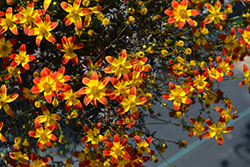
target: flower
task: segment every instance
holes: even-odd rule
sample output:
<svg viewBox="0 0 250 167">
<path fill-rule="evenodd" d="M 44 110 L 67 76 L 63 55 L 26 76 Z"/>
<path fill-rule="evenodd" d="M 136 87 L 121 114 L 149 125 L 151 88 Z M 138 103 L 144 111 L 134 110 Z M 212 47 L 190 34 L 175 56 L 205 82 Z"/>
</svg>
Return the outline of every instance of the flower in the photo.
<svg viewBox="0 0 250 167">
<path fill-rule="evenodd" d="M 204 134 L 203 135 L 204 138 L 211 138 L 215 136 L 216 140 L 219 145 L 223 145 L 223 137 L 222 133 L 227 133 L 231 132 L 234 128 L 233 126 L 225 127 L 226 123 L 227 123 L 224 115 L 222 115 L 218 121 L 217 125 L 215 125 L 215 123 L 209 119 L 206 120 L 208 127 L 209 125 L 210 130 L 208 131 Z"/>
<path fill-rule="evenodd" d="M 243 70 L 245 78 L 244 80 L 239 83 L 239 87 L 240 85 L 241 87 L 246 85 L 247 83 L 248 87 L 249 95 L 250 93 L 250 74 L 249 69 L 245 63 L 243 66 Z"/>
<path fill-rule="evenodd" d="M 216 106 L 215 109 L 220 116 L 224 115 L 226 122 L 230 121 L 228 120 L 233 120 L 238 118 L 240 116 L 238 115 L 233 115 L 237 113 L 237 109 L 235 109 L 235 112 L 230 114 L 231 110 L 233 110 L 234 106 L 231 104 L 229 104 L 227 108 L 227 110 L 223 109 L 222 107 Z"/>
<path fill-rule="evenodd" d="M 67 39 L 66 35 L 65 37 L 64 35 L 62 38 L 62 48 L 60 44 L 57 45 L 57 47 L 61 52 L 65 52 L 64 56 L 63 54 L 62 65 L 65 65 L 70 59 L 76 66 L 78 63 L 78 59 L 77 55 L 72 51 L 83 48 L 84 46 L 83 44 L 79 43 L 74 44 L 74 43 L 76 36 L 72 36 Z"/>
<path fill-rule="evenodd" d="M 148 100 L 147 96 L 141 96 L 137 97 L 136 87 L 134 86 L 133 85 L 130 89 L 128 96 L 128 98 L 121 96 L 117 96 L 116 99 L 122 106 L 123 107 L 118 108 L 116 112 L 116 114 L 123 114 L 129 111 L 129 109 L 131 113 L 134 120 L 137 120 L 139 116 L 139 112 L 137 107 L 135 106 L 139 106 L 142 105 Z"/>
<path fill-rule="evenodd" d="M 230 70 L 234 68 L 234 64 L 230 64 L 230 60 L 229 56 L 226 56 L 226 57 L 223 62 L 222 58 L 219 56 L 217 56 L 217 61 L 219 65 L 222 69 L 225 74 L 231 76 L 235 74 L 231 71 Z"/>
<path fill-rule="evenodd" d="M 196 70 L 195 69 L 194 74 L 196 80 L 193 80 L 193 87 L 196 88 L 197 88 L 197 89 L 200 94 L 203 93 L 205 87 L 206 88 L 208 89 L 210 86 L 210 84 L 209 83 L 205 81 L 207 79 L 208 75 L 208 73 L 206 72 L 202 73 L 204 74 L 202 75 L 201 76 L 198 70 Z"/>
<path fill-rule="evenodd" d="M 28 33 L 33 23 L 34 21 L 35 23 L 35 17 L 36 15 L 40 16 L 45 13 L 45 10 L 44 9 L 40 9 L 34 10 L 34 1 L 32 0 L 30 0 L 28 4 L 27 5 L 27 10 L 22 7 L 23 6 L 17 5 L 17 10 L 21 16 L 16 22 L 16 23 L 21 24 L 23 24 L 24 31 L 27 36 L 28 34 Z"/>
<path fill-rule="evenodd" d="M 37 26 L 37 28 L 34 28 L 29 31 L 28 35 L 31 36 L 37 36 L 36 39 L 36 44 L 39 48 L 40 44 L 44 36 L 48 41 L 52 43 L 56 43 L 56 40 L 50 32 L 51 31 L 57 27 L 58 23 L 56 22 L 51 22 L 50 15 L 48 14 L 46 14 L 44 19 L 44 23 L 38 15 L 35 16 L 35 23 Z"/>
<path fill-rule="evenodd" d="M 68 101 L 65 102 L 65 108 L 66 112 L 69 112 L 72 107 L 73 104 L 75 108 L 80 111 L 83 109 L 82 103 L 77 98 L 81 97 L 82 96 L 78 94 L 78 90 L 77 92 L 73 92 L 72 88 L 67 84 L 66 84 L 62 90 L 64 92 L 57 94 L 59 95 L 57 95 L 59 99 L 63 99 Z"/>
<path fill-rule="evenodd" d="M 136 150 L 137 148 L 138 154 L 139 154 L 143 155 L 144 153 L 144 152 L 150 155 L 154 154 L 154 151 L 149 148 L 147 148 L 153 140 L 151 136 L 146 139 L 143 141 L 141 139 L 137 134 L 136 136 L 134 136 L 135 141 L 138 147 L 135 147 Z"/>
<path fill-rule="evenodd" d="M 75 0 L 73 4 L 73 6 L 70 4 L 66 2 L 61 2 L 61 4 L 60 4 L 63 9 L 64 10 L 69 13 L 63 20 L 66 26 L 70 26 L 73 22 L 76 28 L 77 27 L 78 30 L 81 30 L 82 28 L 82 21 L 81 17 L 88 15 L 90 12 L 91 14 L 91 10 L 86 8 L 79 8 L 81 3 L 81 0 Z"/>
<path fill-rule="evenodd" d="M 194 27 L 194 23 L 192 19 L 189 16 L 199 15 L 200 14 L 199 11 L 193 9 L 189 10 L 187 10 L 188 4 L 188 0 L 181 0 L 183 1 L 179 4 L 176 0 L 173 0 L 171 3 L 173 9 L 167 9 L 163 12 L 171 17 L 168 19 L 168 23 L 171 23 L 178 22 L 178 25 L 181 30 L 185 24 L 185 20 L 186 21 L 191 25 L 189 26 Z"/>
<path fill-rule="evenodd" d="M 30 160 L 31 159 L 33 163 L 34 164 L 29 164 L 30 167 L 41 167 L 39 166 L 44 167 L 54 167 L 51 165 L 46 164 L 49 162 L 51 158 L 50 157 L 46 157 L 41 159 L 37 158 L 39 157 L 35 154 L 37 153 L 31 153 L 33 154 L 28 154 Z"/>
<path fill-rule="evenodd" d="M 142 15 L 146 15 L 148 11 L 148 9 L 144 7 L 144 8 L 141 9 L 140 12 Z"/>
<path fill-rule="evenodd" d="M 4 35 L 0 34 L 0 57 L 2 57 L 4 63 L 7 64 L 9 63 L 9 56 L 10 54 L 15 52 L 15 51 L 12 47 L 16 44 L 17 40 L 18 39 L 12 38 L 10 39 L 5 42 L 5 38 Z"/>
<path fill-rule="evenodd" d="M 12 102 L 18 98 L 19 94 L 17 93 L 13 93 L 7 96 L 7 89 L 6 85 L 2 85 L 0 89 L 0 110 L 3 107 L 5 111 L 9 116 L 14 117 L 15 114 L 14 113 L 11 109 L 7 103 L 8 103 Z"/>
<path fill-rule="evenodd" d="M 202 43 L 202 45 L 206 51 L 208 48 L 208 43 L 205 37 L 209 32 L 206 28 L 205 24 L 203 24 L 205 23 L 201 21 L 200 24 L 200 30 L 196 29 L 198 28 L 194 28 L 193 27 L 192 32 L 197 38 L 195 43 L 193 47 L 194 52 Z"/>
<path fill-rule="evenodd" d="M 190 87 L 181 88 L 181 86 L 177 85 L 173 84 L 175 83 L 169 82 L 169 85 L 170 93 L 166 93 L 162 95 L 162 99 L 163 98 L 167 100 L 174 100 L 173 107 L 174 111 L 178 111 L 179 110 L 182 103 L 185 104 L 191 104 L 193 102 L 189 97 L 188 99 L 187 95 L 190 90 Z"/>
<path fill-rule="evenodd" d="M 37 117 L 34 121 L 35 122 L 44 123 L 45 127 L 47 127 L 51 125 L 52 124 L 54 124 L 57 129 L 59 129 L 58 125 L 57 120 L 60 120 L 61 118 L 60 116 L 54 113 L 50 114 L 50 111 L 44 106 L 42 106 L 42 113 L 45 115 L 41 115 Z"/>
<path fill-rule="evenodd" d="M 107 18 L 105 18 L 102 20 L 102 24 L 105 26 L 109 24 L 110 22 L 111 21 Z"/>
<path fill-rule="evenodd" d="M 84 103 L 86 107 L 91 101 L 92 101 L 95 107 L 97 107 L 97 103 L 96 100 L 105 105 L 107 105 L 108 104 L 107 99 L 103 96 L 108 96 L 112 95 L 114 91 L 111 89 L 107 89 L 104 87 L 108 84 L 110 77 L 106 77 L 102 78 L 99 82 L 98 76 L 96 71 L 94 71 L 91 75 L 91 79 L 84 77 L 82 80 L 83 85 L 84 84 L 88 86 L 81 88 L 82 89 L 78 90 L 78 94 L 81 95 L 86 94 L 86 96 L 84 98 Z"/>
<path fill-rule="evenodd" d="M 8 28 L 9 28 L 12 33 L 16 35 L 18 35 L 18 31 L 17 26 L 13 23 L 16 22 L 21 16 L 22 15 L 18 14 L 13 15 L 13 11 L 12 7 L 8 7 L 6 11 L 6 15 L 5 13 L 6 18 L 4 19 L 5 18 L 0 18 L 0 34 L 2 34 L 6 32 Z"/>
<path fill-rule="evenodd" d="M 52 101 L 52 95 L 53 91 L 57 91 L 62 89 L 63 85 L 62 83 L 58 82 L 56 82 L 57 76 L 58 78 L 59 73 L 57 72 L 52 73 L 51 70 L 46 67 L 44 67 L 41 71 L 40 76 L 42 77 L 37 77 L 32 81 L 36 84 L 31 88 L 31 92 L 34 93 L 40 93 L 44 91 L 44 97 L 48 103 L 51 103 Z"/>
<path fill-rule="evenodd" d="M 114 77 L 118 79 L 122 76 L 120 75 L 130 72 L 129 68 L 132 68 L 131 61 L 129 60 L 127 60 L 127 53 L 126 49 L 123 49 L 120 54 L 117 60 L 116 58 L 111 56 L 107 56 L 105 57 L 106 61 L 108 61 L 111 65 L 106 67 L 104 70 L 105 73 L 114 73 L 114 74 L 113 78 Z"/>
<path fill-rule="evenodd" d="M 12 54 L 9 56 L 11 59 L 15 59 L 11 62 L 11 67 L 15 67 L 19 65 L 20 63 L 24 69 L 29 70 L 30 68 L 29 64 L 28 63 L 35 60 L 36 58 L 35 56 L 31 55 L 30 54 L 26 55 L 26 45 L 24 44 L 23 43 L 20 47 L 19 51 L 19 55 L 17 54 Z"/>
<path fill-rule="evenodd" d="M 197 122 L 195 119 L 191 118 L 189 120 L 193 125 L 193 129 L 190 131 L 189 136 L 190 137 L 195 136 L 193 135 L 197 135 L 201 141 L 202 138 L 202 134 L 203 136 L 202 132 L 204 132 L 209 128 L 204 125 L 201 125 L 202 121 L 201 123 L 201 119 L 200 114 Z"/>
<path fill-rule="evenodd" d="M 107 142 L 106 144 L 109 148 L 104 150 L 103 153 L 106 156 L 111 156 L 111 163 L 114 164 L 117 160 L 121 158 L 126 159 L 130 159 L 131 157 L 125 149 L 125 147 L 127 143 L 127 139 L 124 138 L 121 142 L 120 139 L 118 135 L 119 134 L 116 134 L 113 139 L 113 143 L 111 142 Z"/>
<path fill-rule="evenodd" d="M 50 149 L 51 147 L 51 141 L 49 140 L 56 141 L 57 139 L 57 137 L 53 134 L 51 134 L 53 131 L 55 127 L 54 123 L 49 126 L 45 127 L 45 129 L 43 129 L 43 128 L 39 122 L 37 121 L 36 120 L 35 125 L 36 130 L 32 130 L 28 132 L 29 135 L 34 138 L 39 138 L 37 142 L 37 148 L 41 148 L 45 143 Z"/>
<path fill-rule="evenodd" d="M 102 122 L 98 122 L 95 126 L 93 130 L 86 126 L 83 126 L 84 131 L 88 134 L 87 135 L 83 137 L 80 141 L 83 142 L 91 142 L 93 148 L 97 151 L 99 146 L 99 142 L 106 143 L 104 142 L 108 142 L 108 140 L 105 136 L 98 134 L 100 133 L 101 123 Z"/>
<path fill-rule="evenodd" d="M 221 25 L 221 21 L 225 20 L 229 17 L 228 16 L 226 13 L 222 12 L 220 12 L 221 8 L 221 4 L 219 0 L 215 3 L 214 7 L 210 4 L 206 3 L 205 5 L 210 13 L 205 19 L 204 22 L 205 24 L 209 24 L 213 22 L 214 20 L 214 24 L 217 30 L 220 30 Z"/>
<path fill-rule="evenodd" d="M 0 133 L 0 139 L 2 142 L 6 142 L 6 140 L 4 136 L 3 137 L 2 133 Z M 2 130 L 4 123 L 2 122 L 0 122 L 0 132 Z"/>
<path fill-rule="evenodd" d="M 93 13 L 97 13 L 101 12 L 102 8 L 102 6 L 95 6 L 87 9 L 90 10 L 90 14 L 89 12 L 85 17 L 84 23 L 84 27 L 87 28 L 90 24 L 91 20 L 91 16 Z"/>
</svg>

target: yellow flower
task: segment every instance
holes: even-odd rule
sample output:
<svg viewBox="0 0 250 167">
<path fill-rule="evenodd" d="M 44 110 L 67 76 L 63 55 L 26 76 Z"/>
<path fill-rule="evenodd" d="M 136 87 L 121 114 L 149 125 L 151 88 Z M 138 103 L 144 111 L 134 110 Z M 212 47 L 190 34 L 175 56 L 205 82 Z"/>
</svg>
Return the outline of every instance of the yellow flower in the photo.
<svg viewBox="0 0 250 167">
<path fill-rule="evenodd" d="M 103 18 L 102 24 L 105 26 L 109 24 L 110 22 L 111 21 L 107 18 L 105 18 L 104 20 Z"/>
<path fill-rule="evenodd" d="M 129 8 L 129 14 L 131 14 L 131 15 L 135 13 L 135 9 L 132 7 L 133 8 Z"/>
<path fill-rule="evenodd" d="M 82 4 L 84 4 L 82 5 L 88 7 L 90 3 L 90 1 L 88 0 L 83 0 Z"/>
<path fill-rule="evenodd" d="M 97 15 L 97 19 L 99 20 L 103 20 L 104 19 L 104 15 L 101 13 Z"/>
<path fill-rule="evenodd" d="M 190 61 L 190 66 L 192 66 L 192 67 L 196 66 L 196 62 L 193 60 Z"/>
<path fill-rule="evenodd" d="M 143 58 L 145 54 L 143 54 L 145 53 L 141 51 L 137 53 L 137 55 L 139 58 Z"/>
<path fill-rule="evenodd" d="M 133 16 L 129 16 L 128 22 L 129 21 L 131 23 L 132 23 L 136 20 L 135 19 Z"/>
<path fill-rule="evenodd" d="M 150 46 L 147 50 L 147 51 L 149 54 L 153 54 L 154 52 L 153 48 L 151 47 Z"/>
<path fill-rule="evenodd" d="M 41 102 L 40 101 L 36 101 L 35 103 L 35 107 L 38 108 L 42 107 L 41 106 Z"/>
<path fill-rule="evenodd" d="M 141 9 L 140 12 L 142 15 L 146 15 L 148 11 L 148 9 L 144 7 L 144 8 Z"/>
<path fill-rule="evenodd" d="M 189 48 L 186 48 L 185 50 L 185 54 L 190 55 L 192 52 L 193 51 Z"/>
<path fill-rule="evenodd" d="M 162 57 L 166 57 L 168 55 L 168 51 L 164 49 L 161 51 Z"/>
<path fill-rule="evenodd" d="M 183 47 L 184 46 L 184 42 L 181 40 L 177 42 L 176 46 Z"/>
</svg>

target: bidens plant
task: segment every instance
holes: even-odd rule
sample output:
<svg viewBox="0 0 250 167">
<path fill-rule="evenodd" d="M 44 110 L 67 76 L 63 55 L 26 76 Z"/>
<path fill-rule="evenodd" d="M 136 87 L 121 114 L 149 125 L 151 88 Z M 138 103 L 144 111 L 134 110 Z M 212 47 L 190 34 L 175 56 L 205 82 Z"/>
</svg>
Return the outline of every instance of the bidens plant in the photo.
<svg viewBox="0 0 250 167">
<path fill-rule="evenodd" d="M 249 35 L 250 29 L 248 7 L 243 1 L 245 9 L 236 18 L 230 15 L 233 11 L 236 0 L 226 4 L 222 1 L 166 0 L 143 1 L 135 0 L 70 0 L 66 1 L 46 0 L 7 0 L 0 2 L 0 51 L 1 63 L 0 78 L 0 141 L 2 145 L 0 149 L 2 160 L 0 166 L 63 166 L 70 167 L 74 164 L 81 167 L 112 166 L 121 167 L 144 166 L 151 160 L 157 163 L 159 155 L 166 151 L 168 143 L 184 148 L 188 147 L 188 142 L 184 140 L 178 140 L 180 134 L 176 133 L 173 141 L 166 138 L 162 139 L 158 136 L 159 132 L 153 132 L 149 126 L 155 122 L 147 123 L 148 119 L 155 120 L 163 126 L 172 126 L 183 129 L 187 137 L 195 136 L 199 140 L 206 138 L 214 138 L 219 145 L 223 145 L 223 134 L 231 132 L 235 127 L 227 125 L 230 121 L 238 118 L 237 111 L 233 103 L 220 88 L 218 83 L 240 78 L 239 86 L 249 85 L 250 79 L 249 69 L 245 63 L 243 69 L 244 77 L 235 77 L 232 71 L 235 62 L 244 60 L 244 57 L 249 55 L 250 41 Z M 155 111 L 153 105 L 161 106 L 161 112 L 168 112 L 170 116 Z M 52 147 L 56 148 L 61 155 L 49 154 Z M 191 105 L 195 110 L 189 113 Z M 59 155 L 63 161 L 57 160 Z"/>
</svg>

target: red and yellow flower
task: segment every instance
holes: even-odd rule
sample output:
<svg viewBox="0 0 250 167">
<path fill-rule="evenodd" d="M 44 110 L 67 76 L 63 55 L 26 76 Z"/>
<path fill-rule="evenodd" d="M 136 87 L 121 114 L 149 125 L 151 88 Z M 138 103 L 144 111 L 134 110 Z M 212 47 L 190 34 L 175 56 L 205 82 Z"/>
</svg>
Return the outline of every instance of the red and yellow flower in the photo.
<svg viewBox="0 0 250 167">
<path fill-rule="evenodd" d="M 30 69 L 29 62 L 33 61 L 37 58 L 35 56 L 28 54 L 26 56 L 26 45 L 24 44 L 23 43 L 20 47 L 19 51 L 19 55 L 17 54 L 11 54 L 9 57 L 14 60 L 11 63 L 11 67 L 15 67 L 19 65 L 20 63 L 24 69 L 28 70 Z"/>
<path fill-rule="evenodd" d="M 83 109 L 82 103 L 77 98 L 81 97 L 82 96 L 78 94 L 78 90 L 77 92 L 73 92 L 72 88 L 67 84 L 66 84 L 62 90 L 63 92 L 58 94 L 57 96 L 59 99 L 68 100 L 65 103 L 65 108 L 66 112 L 69 112 L 72 107 L 73 104 L 75 108 L 80 111 Z"/>
<path fill-rule="evenodd" d="M 154 151 L 152 149 L 148 148 L 147 148 L 153 140 L 153 138 L 151 137 L 149 137 L 143 141 L 141 139 L 139 136 L 134 136 L 135 141 L 138 147 L 135 147 L 136 150 L 137 148 L 138 154 L 143 155 L 144 153 L 144 152 L 150 155 L 154 154 Z"/>
<path fill-rule="evenodd" d="M 113 164 L 119 159 L 130 159 L 131 157 L 127 151 L 126 152 L 127 139 L 123 139 L 121 142 L 120 139 L 118 135 L 119 134 L 116 134 L 113 139 L 113 143 L 111 142 L 107 142 L 106 144 L 109 148 L 104 150 L 103 153 L 106 156 L 111 156 L 111 163 Z"/>
<path fill-rule="evenodd" d="M 108 84 L 110 77 L 106 77 L 102 78 L 99 82 L 98 76 L 96 71 L 94 71 L 91 75 L 91 79 L 84 77 L 82 80 L 83 84 L 87 85 L 88 86 L 81 88 L 82 89 L 78 90 L 78 94 L 81 95 L 86 94 L 84 98 L 84 103 L 86 107 L 91 101 L 92 101 L 95 107 L 97 107 L 97 103 L 96 100 L 97 100 L 104 105 L 106 105 L 108 104 L 107 99 L 103 96 L 108 96 L 112 95 L 114 91 L 111 89 L 107 89 L 104 87 Z"/>
<path fill-rule="evenodd" d="M 187 105 L 192 103 L 193 101 L 188 97 L 187 96 L 188 92 L 189 94 L 190 88 L 190 87 L 181 88 L 181 86 L 179 85 L 175 85 L 174 83 L 170 82 L 169 85 L 170 93 L 166 93 L 162 95 L 162 99 L 163 98 L 167 100 L 174 100 L 173 107 L 174 111 L 178 111 L 180 108 L 182 103 Z"/>
<path fill-rule="evenodd" d="M 107 56 L 105 57 L 106 61 L 108 61 L 111 65 L 105 68 L 104 71 L 106 73 L 114 73 L 114 74 L 113 78 L 114 77 L 118 79 L 122 76 L 120 75 L 127 73 L 131 71 L 129 69 L 133 67 L 130 60 L 127 60 L 127 51 L 124 49 L 123 49 L 120 54 L 117 60 L 116 58 L 111 56 Z"/>
<path fill-rule="evenodd" d="M 201 141 L 203 134 L 201 134 L 207 130 L 209 128 L 204 125 L 201 125 L 202 121 L 201 123 L 201 119 L 200 115 L 198 121 L 192 118 L 189 119 L 189 120 L 193 125 L 193 129 L 190 131 L 189 136 L 190 137 L 195 136 L 193 135 L 197 135 Z M 205 118 L 204 120 L 203 124 L 205 122 Z"/>
<path fill-rule="evenodd" d="M 128 96 L 128 98 L 121 96 L 117 96 L 116 99 L 122 106 L 121 107 L 117 109 L 116 114 L 123 114 L 129 111 L 129 109 L 132 115 L 134 120 L 137 120 L 139 116 L 139 112 L 137 106 L 141 106 L 142 105 L 148 100 L 147 96 L 141 96 L 137 97 L 137 93 L 135 85 L 134 87 L 133 85 L 130 89 Z"/>
<path fill-rule="evenodd" d="M 220 12 L 221 8 L 221 4 L 219 0 L 215 3 L 214 7 L 210 4 L 206 3 L 205 5 L 210 13 L 205 19 L 204 22 L 205 24 L 209 24 L 213 22 L 214 20 L 214 24 L 217 30 L 221 30 L 222 29 L 221 26 L 222 26 L 221 23 L 222 21 L 227 19 L 228 17 L 228 15 L 226 13 L 222 12 Z"/>
<path fill-rule="evenodd" d="M 41 9 L 34 10 L 34 1 L 32 0 L 30 0 L 28 4 L 27 5 L 27 10 L 23 7 L 19 5 L 17 5 L 17 10 L 21 16 L 15 23 L 22 24 L 23 24 L 24 31 L 27 36 L 28 34 L 28 33 L 31 27 L 34 23 L 35 21 L 35 17 L 36 15 L 40 16 L 45 13 L 45 10 Z"/>
<path fill-rule="evenodd" d="M 179 4 L 176 0 L 173 0 L 171 3 L 173 9 L 167 9 L 163 12 L 171 17 L 168 19 L 168 23 L 171 23 L 178 22 L 178 25 L 181 30 L 185 24 L 186 20 L 190 25 L 192 27 L 194 27 L 194 23 L 190 16 L 198 15 L 200 14 L 199 11 L 198 11 L 194 9 L 187 10 L 188 4 L 188 0 L 181 0 L 183 1 Z"/>
<path fill-rule="evenodd" d="M 245 63 L 243 66 L 243 70 L 245 78 L 244 80 L 239 83 L 239 87 L 240 85 L 241 87 L 247 85 L 248 85 L 248 90 L 250 95 L 250 74 L 249 69 Z"/>
<path fill-rule="evenodd" d="M 34 93 L 40 93 L 44 91 L 44 97 L 48 103 L 51 103 L 52 101 L 52 95 L 53 91 L 58 91 L 62 89 L 63 88 L 63 84 L 58 82 L 56 82 L 56 80 L 59 74 L 58 72 L 53 72 L 52 74 L 51 70 L 45 67 L 45 68 L 42 69 L 40 74 L 41 78 L 39 77 L 37 77 L 32 81 L 36 84 L 32 87 L 31 92 Z"/>
<path fill-rule="evenodd" d="M 53 165 L 46 164 L 49 162 L 51 158 L 49 157 L 47 157 L 40 159 L 38 157 L 36 154 L 37 153 L 31 153 L 33 154 L 28 154 L 29 159 L 32 160 L 33 164 L 29 164 L 29 167 L 41 167 L 39 166 L 44 167 L 53 167 Z"/>
<path fill-rule="evenodd" d="M 34 138 L 39 138 L 37 142 L 37 148 L 41 148 L 45 143 L 50 149 L 51 147 L 51 141 L 49 140 L 56 141 L 57 139 L 57 137 L 53 134 L 51 134 L 53 131 L 55 127 L 54 123 L 49 126 L 45 127 L 45 130 L 37 120 L 35 123 L 35 129 L 37 130 L 32 130 L 28 132 L 29 135 Z"/>
<path fill-rule="evenodd" d="M 79 8 L 81 3 L 81 0 L 75 0 L 73 4 L 73 6 L 70 4 L 66 2 L 61 2 L 61 6 L 65 11 L 69 13 L 64 19 L 64 22 L 67 27 L 73 23 L 78 30 L 82 30 L 82 21 L 81 17 L 85 16 L 91 13 L 91 10 L 86 8 Z"/>
<path fill-rule="evenodd" d="M 4 136 L 3 137 L 2 133 L 0 133 L 0 139 L 2 142 L 6 142 L 6 140 Z M 0 132 L 2 130 L 4 123 L 2 122 L 0 122 Z"/>
<path fill-rule="evenodd" d="M 7 103 L 8 103 L 12 102 L 18 98 L 19 94 L 17 93 L 13 93 L 7 96 L 7 89 L 6 85 L 2 85 L 0 89 L 0 110 L 3 107 L 5 111 L 9 116 L 14 117 L 15 114 L 14 113 L 11 109 Z"/>
<path fill-rule="evenodd" d="M 56 129 L 60 129 L 59 128 L 57 121 L 61 119 L 61 117 L 57 114 L 53 113 L 51 114 L 49 110 L 44 106 L 42 106 L 42 113 L 45 115 L 41 115 L 37 117 L 34 121 L 35 122 L 44 123 L 44 126 L 47 127 L 51 125 L 52 124 L 54 124 Z"/>
<path fill-rule="evenodd" d="M 64 56 L 63 54 L 62 65 L 66 64 L 70 59 L 75 65 L 78 65 L 78 59 L 77 55 L 72 51 L 83 48 L 84 46 L 83 44 L 79 43 L 74 44 L 75 38 L 77 37 L 73 36 L 72 36 L 67 39 L 66 35 L 65 37 L 64 35 L 62 38 L 62 47 L 59 43 L 59 45 L 57 45 L 57 47 L 61 52 L 65 52 Z"/>
<path fill-rule="evenodd" d="M 16 22 L 21 16 L 22 15 L 18 14 L 13 15 L 13 11 L 12 7 L 8 7 L 6 11 L 6 15 L 5 13 L 6 18 L 4 19 L 5 18 L 0 18 L 0 34 L 1 34 L 5 33 L 9 28 L 10 30 L 13 34 L 18 35 L 18 31 L 17 26 L 13 23 Z"/>
<path fill-rule="evenodd" d="M 37 27 L 30 30 L 28 34 L 30 36 L 36 36 L 36 44 L 39 48 L 41 42 L 44 37 L 50 42 L 52 43 L 56 43 L 56 40 L 50 32 L 51 31 L 57 27 L 58 23 L 56 22 L 51 22 L 50 15 L 48 14 L 46 14 L 44 20 L 44 22 L 37 14 L 35 17 L 35 23 Z"/>
<path fill-rule="evenodd" d="M 215 125 L 215 123 L 209 119 L 206 120 L 208 127 L 209 125 L 210 130 L 208 131 L 204 134 L 203 135 L 204 138 L 211 138 L 215 136 L 216 140 L 219 145 L 223 145 L 223 137 L 222 133 L 227 133 L 231 132 L 234 128 L 233 126 L 229 126 L 227 127 L 225 126 L 227 122 L 226 121 L 225 116 L 222 115 L 218 121 L 217 125 Z"/>
<path fill-rule="evenodd" d="M 16 44 L 17 40 L 14 38 L 12 38 L 6 41 L 4 35 L 0 34 L 0 57 L 2 57 L 4 63 L 7 64 L 9 63 L 9 56 L 10 54 L 14 54 L 15 52 L 15 51 L 12 47 Z"/>
<path fill-rule="evenodd" d="M 93 148 L 97 151 L 99 146 L 99 142 L 105 143 L 108 142 L 108 139 L 104 136 L 98 133 L 100 133 L 101 126 L 101 122 L 98 122 L 95 126 L 93 130 L 86 126 L 83 126 L 84 131 L 88 134 L 87 135 L 83 137 L 80 141 L 83 142 L 91 142 Z"/>
</svg>

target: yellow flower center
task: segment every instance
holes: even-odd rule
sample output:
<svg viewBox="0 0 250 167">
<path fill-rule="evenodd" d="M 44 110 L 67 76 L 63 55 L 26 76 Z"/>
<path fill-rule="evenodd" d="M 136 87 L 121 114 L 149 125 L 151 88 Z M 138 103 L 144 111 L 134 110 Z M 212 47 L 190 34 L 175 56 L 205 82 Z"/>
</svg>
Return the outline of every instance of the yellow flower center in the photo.
<svg viewBox="0 0 250 167">
<path fill-rule="evenodd" d="M 43 34 L 47 31 L 45 27 L 43 26 L 42 26 L 39 28 L 40 34 Z"/>
<path fill-rule="evenodd" d="M 46 83 L 43 83 L 43 87 L 46 92 L 49 91 L 53 90 L 52 89 L 52 87 L 48 82 L 44 82 Z"/>
<path fill-rule="evenodd" d="M 12 19 L 8 18 L 6 18 L 5 21 L 6 26 L 9 27 L 13 24 L 12 21 Z"/>
<path fill-rule="evenodd" d="M 122 149 L 125 147 L 119 144 L 121 143 L 114 143 L 113 147 L 111 149 L 111 153 L 109 154 L 114 155 L 116 156 L 114 157 L 122 157 L 124 153 L 124 151 Z"/>
<path fill-rule="evenodd" d="M 189 17 L 187 13 L 186 9 L 180 9 L 179 8 L 178 13 L 180 17 L 181 18 L 187 20 L 189 19 Z"/>
<path fill-rule="evenodd" d="M 0 49 L 2 52 L 6 52 L 8 50 L 8 46 L 7 46 L 4 44 L 3 43 L 0 47 Z"/>
</svg>

